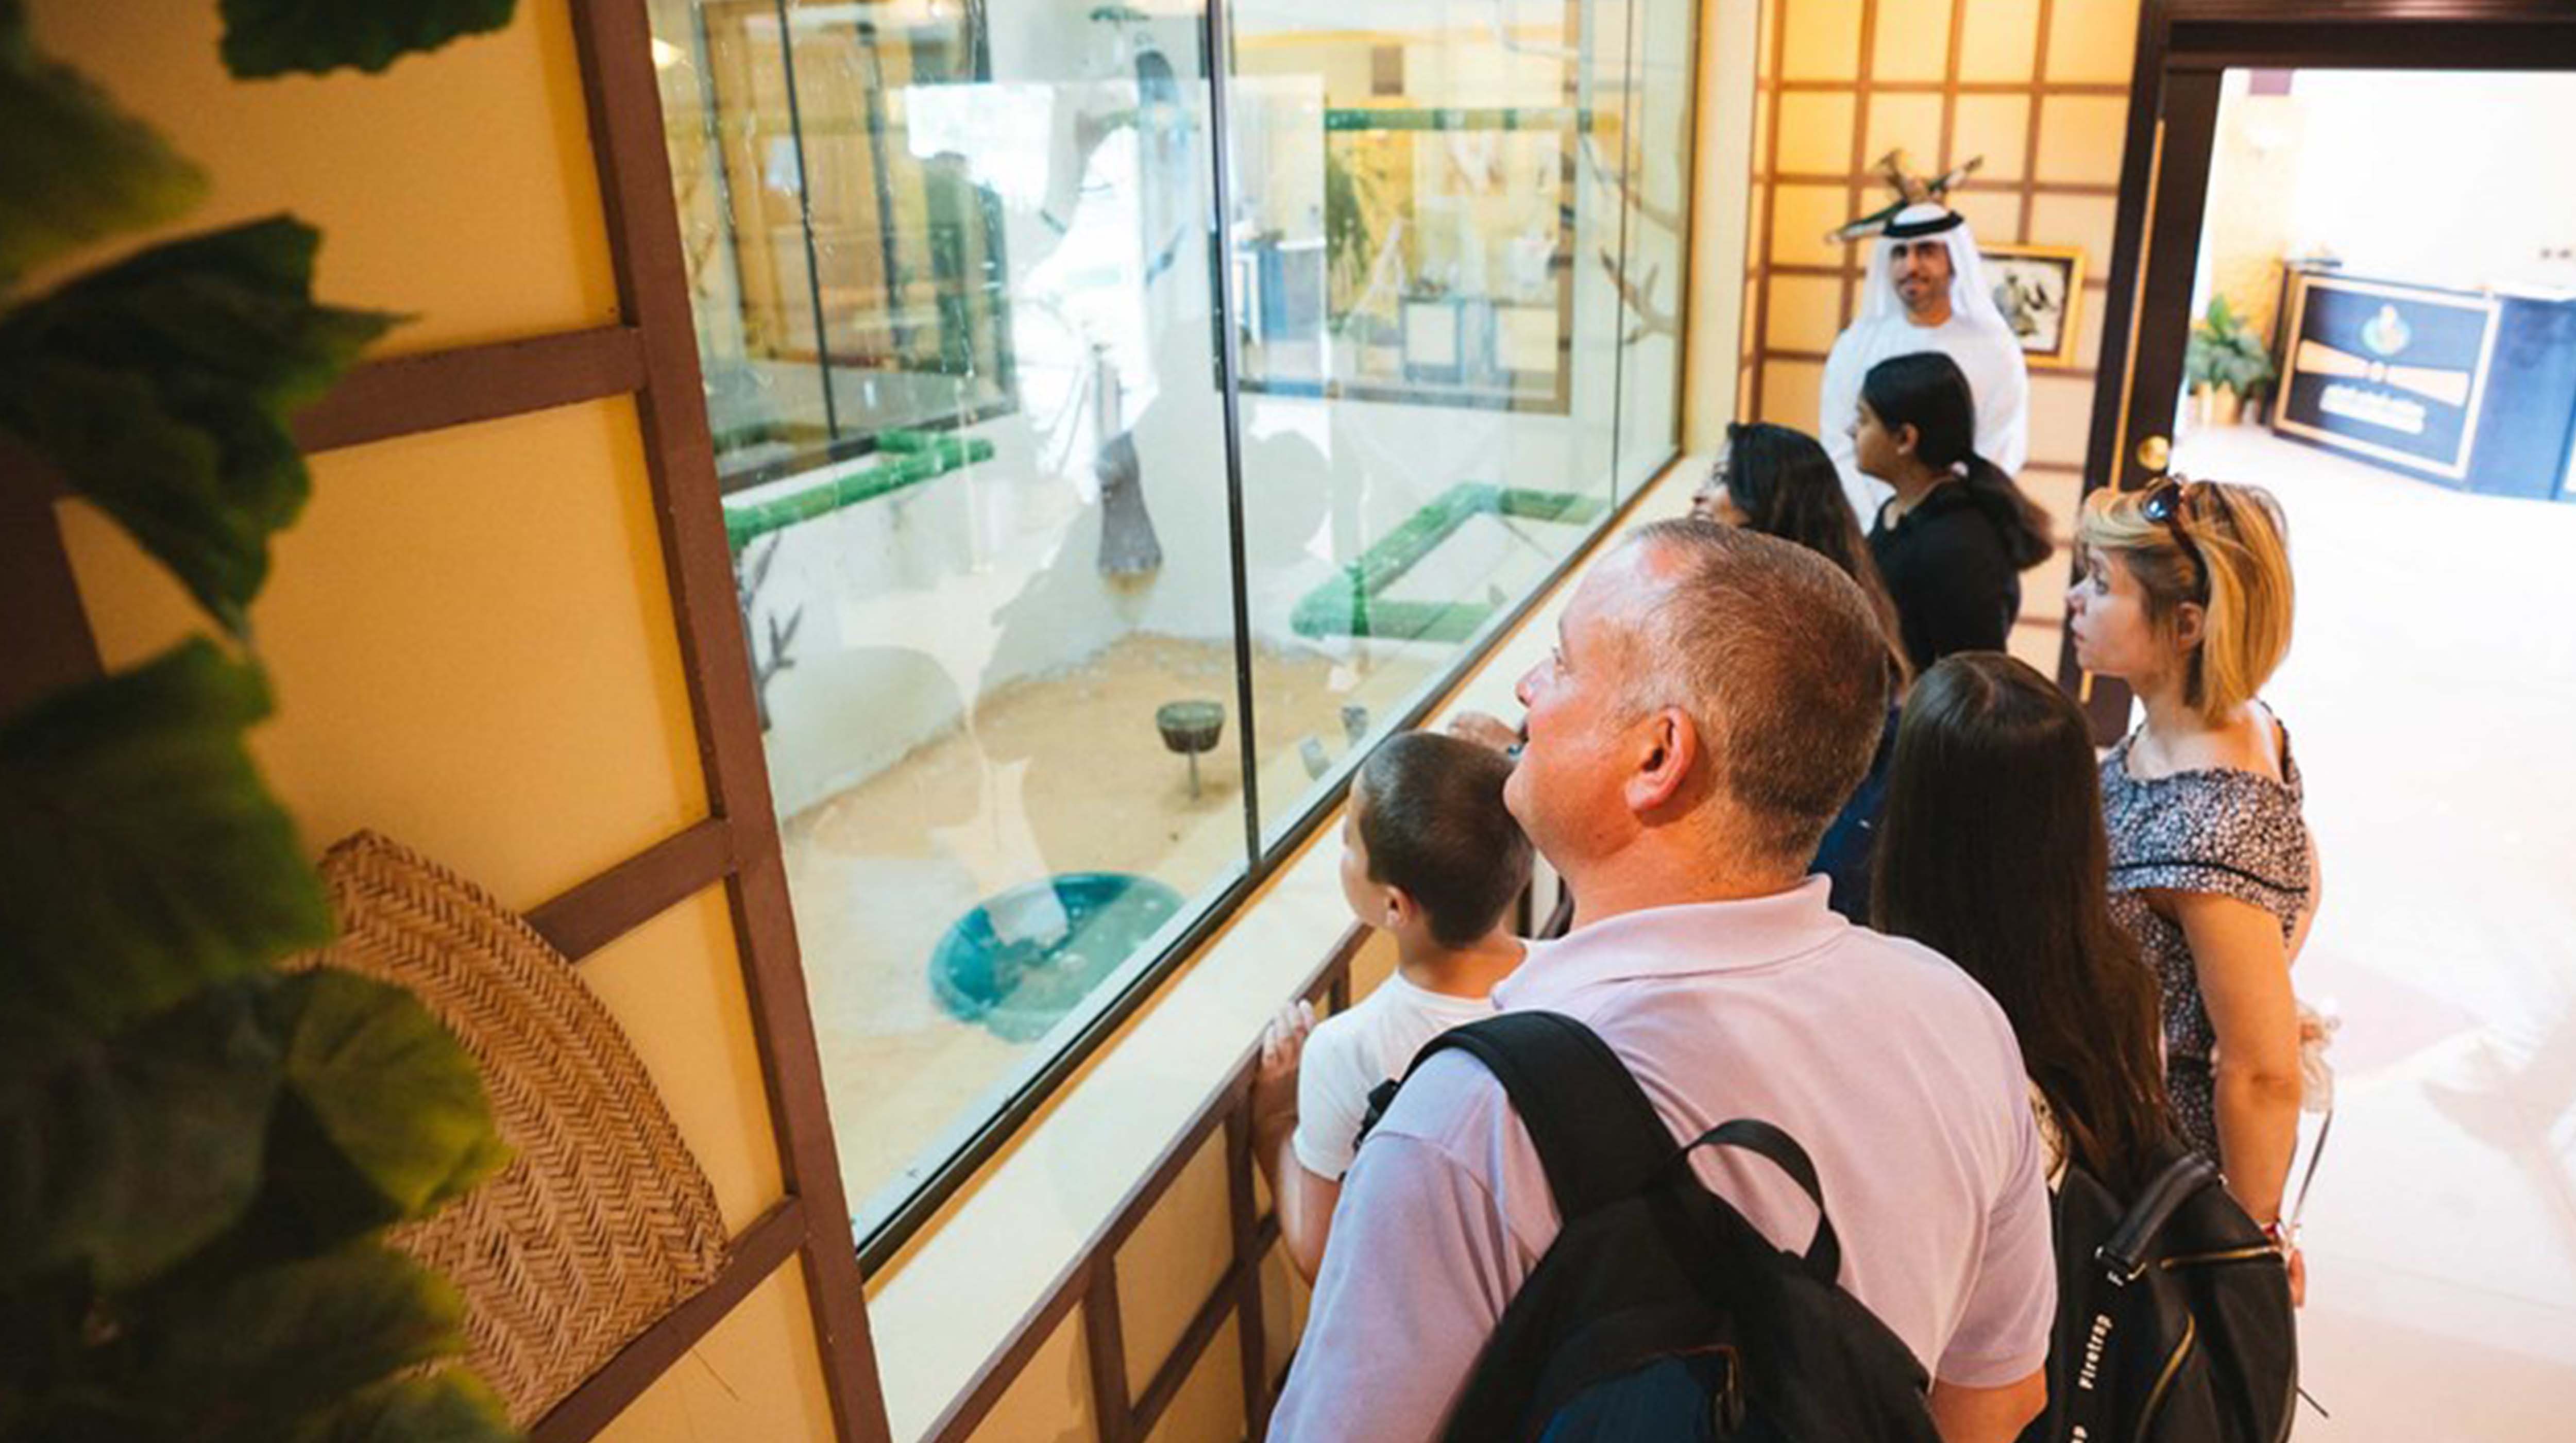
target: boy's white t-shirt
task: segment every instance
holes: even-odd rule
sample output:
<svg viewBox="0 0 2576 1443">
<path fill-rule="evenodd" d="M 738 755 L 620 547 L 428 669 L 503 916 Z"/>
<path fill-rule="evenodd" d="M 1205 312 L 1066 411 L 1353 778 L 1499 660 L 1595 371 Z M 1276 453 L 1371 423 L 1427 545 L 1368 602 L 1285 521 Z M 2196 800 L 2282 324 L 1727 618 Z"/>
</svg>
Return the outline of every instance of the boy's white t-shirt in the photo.
<svg viewBox="0 0 2576 1443">
<path fill-rule="evenodd" d="M 1400 1078 L 1424 1043 L 1456 1026 L 1495 1014 L 1492 999 L 1461 997 L 1427 991 L 1393 973 L 1363 1000 L 1318 1024 L 1303 1047 L 1298 1086 L 1299 1120 L 1291 1143 L 1298 1160 L 1309 1172 L 1328 1180 L 1339 1180 L 1352 1164 L 1370 1092 L 1389 1079 Z"/>
</svg>

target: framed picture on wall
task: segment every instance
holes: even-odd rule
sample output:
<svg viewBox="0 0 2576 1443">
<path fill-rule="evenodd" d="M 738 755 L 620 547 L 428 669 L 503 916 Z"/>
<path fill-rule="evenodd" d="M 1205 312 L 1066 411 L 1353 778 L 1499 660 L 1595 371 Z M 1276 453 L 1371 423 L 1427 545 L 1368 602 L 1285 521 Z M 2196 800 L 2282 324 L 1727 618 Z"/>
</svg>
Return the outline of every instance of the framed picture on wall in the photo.
<svg viewBox="0 0 2576 1443">
<path fill-rule="evenodd" d="M 2019 341 L 2028 363 L 2036 367 L 2074 366 L 2083 280 L 2083 256 L 2080 248 L 1997 244 L 1981 246 L 1979 252 L 1997 305 Z"/>
</svg>

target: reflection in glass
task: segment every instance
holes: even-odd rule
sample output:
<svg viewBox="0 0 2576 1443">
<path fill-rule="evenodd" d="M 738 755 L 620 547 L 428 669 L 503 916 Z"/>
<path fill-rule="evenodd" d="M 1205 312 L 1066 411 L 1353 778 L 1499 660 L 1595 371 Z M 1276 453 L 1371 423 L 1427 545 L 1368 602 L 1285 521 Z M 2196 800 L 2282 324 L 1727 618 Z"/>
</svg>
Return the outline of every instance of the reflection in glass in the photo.
<svg viewBox="0 0 2576 1443">
<path fill-rule="evenodd" d="M 706 6 L 719 14 L 705 24 L 686 0 L 652 0 L 655 57 L 712 431 L 717 439 L 720 471 L 729 476 L 825 446 L 831 438 L 824 376 L 812 335 L 813 272 L 802 225 L 805 179 L 786 87 L 779 28 L 771 5 Z"/>
<path fill-rule="evenodd" d="M 1423 105 L 1380 85 L 1359 105 L 1326 93 L 1321 73 L 1275 70 L 1243 74 L 1233 94 L 1249 143 L 1237 144 L 1247 193 L 1242 204 L 1253 232 L 1236 255 L 1245 318 L 1245 388 L 1273 393 L 1564 413 L 1569 376 L 1562 341 L 1572 330 L 1572 294 L 1561 259 L 1571 251 L 1574 207 L 1567 160 L 1578 130 L 1578 113 L 1560 102 L 1456 108 Z M 1320 44 L 1311 42 L 1239 47 L 1245 65 L 1291 66 Z"/>
<path fill-rule="evenodd" d="M 1242 191 L 1228 229 L 1243 290 L 1245 550 L 1254 637 L 1281 640 L 1254 652 L 1255 724 L 1264 833 L 1279 836 L 1590 535 L 1614 500 L 1622 330 L 1637 323 L 1619 288 L 1626 4 L 1506 3 L 1468 15 L 1431 3 L 1372 6 L 1369 29 L 1320 28 L 1296 0 L 1236 0 L 1228 106 Z M 1310 721 L 1288 658 L 1324 661 L 1332 708 Z M 1649 472 L 1670 454 L 1671 407 L 1642 464 Z"/>
<path fill-rule="evenodd" d="M 1686 209 L 1686 159 L 1653 174 L 1643 155 L 1687 126 L 1686 74 L 1629 65 L 1628 4 L 1504 1 L 1463 18 L 1431 0 L 1389 0 L 1327 26 L 1284 0 L 1248 0 L 1229 13 L 1231 70 L 1208 75 L 1206 13 L 1000 0 L 651 0 L 668 137 L 756 699 L 845 1180 L 863 1235 L 892 1215 L 1212 906 L 1331 787 L 1605 520 L 1621 479 L 1650 474 L 1670 452 L 1676 336 L 1656 330 L 1654 307 L 1678 310 L 1680 237 L 1647 238 L 1627 172 L 1656 206 Z M 1219 215 L 1210 135 L 1221 101 L 1233 150 L 1229 213 Z M 1232 343 L 1246 379 L 1231 437 L 1218 346 Z M 1687 46 L 1687 0 L 1638 0 L 1678 16 Z M 1219 277 L 1237 292 L 1220 322 Z"/>
<path fill-rule="evenodd" d="M 657 19 L 693 45 L 662 36 L 663 90 L 693 276 L 698 283 L 705 383 L 721 473 L 736 486 L 881 446 L 915 428 L 964 424 L 1005 412 L 1015 401 L 1002 215 L 992 188 L 980 184 L 937 107 L 989 71 L 987 48 L 961 9 L 768 0 L 657 1 Z M 934 112 L 927 125 L 908 102 L 918 94 Z"/>
</svg>

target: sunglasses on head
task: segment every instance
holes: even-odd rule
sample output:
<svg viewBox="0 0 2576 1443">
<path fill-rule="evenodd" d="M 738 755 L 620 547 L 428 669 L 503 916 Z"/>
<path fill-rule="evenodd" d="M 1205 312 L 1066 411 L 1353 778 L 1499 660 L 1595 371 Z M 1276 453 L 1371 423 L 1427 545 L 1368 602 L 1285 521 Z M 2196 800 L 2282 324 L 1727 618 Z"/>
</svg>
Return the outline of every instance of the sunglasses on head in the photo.
<svg viewBox="0 0 2576 1443">
<path fill-rule="evenodd" d="M 2197 581 L 2196 589 L 2206 592 L 2208 572 L 2202 554 L 2190 536 L 2186 524 L 2190 500 L 2202 484 L 2187 478 L 2175 477 L 2167 480 L 2150 491 L 2140 505 L 2140 515 L 2166 528 L 2178 547 L 2192 563 Z"/>
</svg>

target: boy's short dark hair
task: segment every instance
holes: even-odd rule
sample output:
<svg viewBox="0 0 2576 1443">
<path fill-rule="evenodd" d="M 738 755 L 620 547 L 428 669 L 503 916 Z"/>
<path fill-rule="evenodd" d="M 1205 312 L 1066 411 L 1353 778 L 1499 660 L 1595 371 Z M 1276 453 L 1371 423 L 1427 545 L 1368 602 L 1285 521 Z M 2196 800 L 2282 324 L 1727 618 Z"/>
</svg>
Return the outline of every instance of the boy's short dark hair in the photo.
<svg viewBox="0 0 2576 1443">
<path fill-rule="evenodd" d="M 1389 738 L 1372 752 L 1355 779 L 1358 825 L 1372 881 L 1401 888 L 1422 908 L 1432 937 L 1446 947 L 1466 947 L 1492 931 L 1530 879 L 1531 846 L 1502 799 L 1512 763 L 1490 748 L 1436 733 L 1408 732 Z"/>
</svg>

